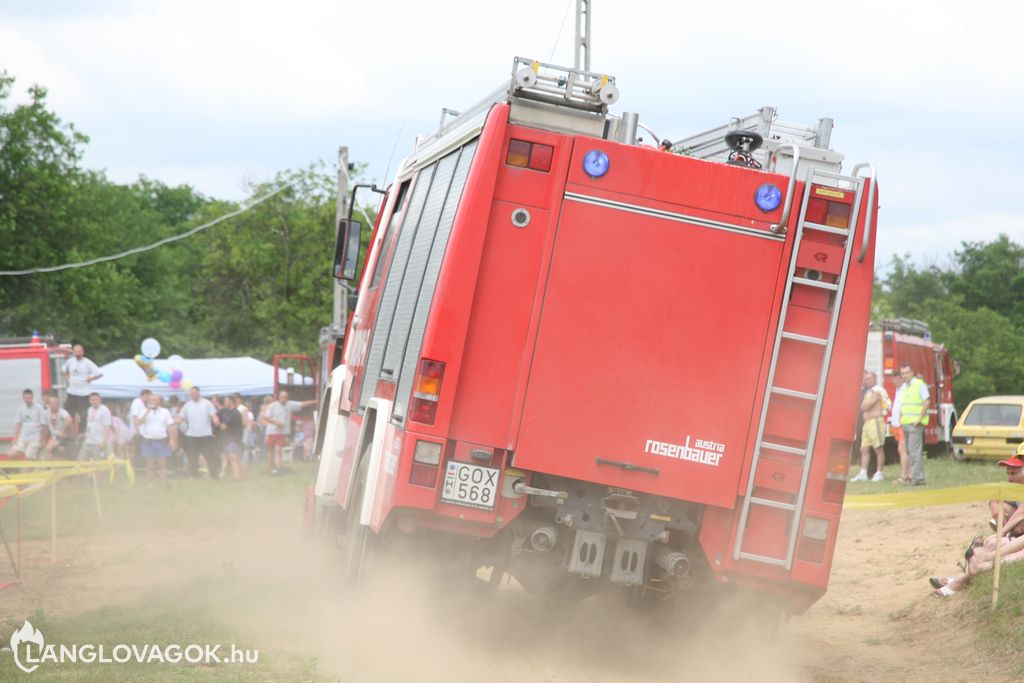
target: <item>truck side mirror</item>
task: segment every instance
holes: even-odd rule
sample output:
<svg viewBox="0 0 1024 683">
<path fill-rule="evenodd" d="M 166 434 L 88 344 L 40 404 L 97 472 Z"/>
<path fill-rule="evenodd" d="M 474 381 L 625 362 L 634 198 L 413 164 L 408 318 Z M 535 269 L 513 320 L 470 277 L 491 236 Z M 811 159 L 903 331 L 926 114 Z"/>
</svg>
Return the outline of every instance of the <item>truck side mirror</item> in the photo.
<svg viewBox="0 0 1024 683">
<path fill-rule="evenodd" d="M 355 279 L 361 242 L 361 225 L 359 221 L 348 219 L 341 219 L 338 224 L 338 228 L 336 237 L 334 267 L 333 275 L 335 279 L 350 281 Z"/>
</svg>

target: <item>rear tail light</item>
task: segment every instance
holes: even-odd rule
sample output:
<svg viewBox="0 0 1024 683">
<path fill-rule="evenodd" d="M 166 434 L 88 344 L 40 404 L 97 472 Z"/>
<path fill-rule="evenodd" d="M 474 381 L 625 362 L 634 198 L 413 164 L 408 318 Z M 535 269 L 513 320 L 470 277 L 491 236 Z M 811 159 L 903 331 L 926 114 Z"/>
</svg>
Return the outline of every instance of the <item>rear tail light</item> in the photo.
<svg viewBox="0 0 1024 683">
<path fill-rule="evenodd" d="M 799 560 L 821 563 L 824 559 L 825 550 L 829 527 L 829 520 L 815 517 L 807 516 L 804 521 L 803 531 L 797 555 Z"/>
<path fill-rule="evenodd" d="M 830 442 L 828 466 L 822 497 L 824 501 L 841 505 L 845 496 L 846 485 L 853 442 L 838 439 L 834 439 Z"/>
<path fill-rule="evenodd" d="M 813 197 L 809 200 L 806 212 L 806 220 L 836 228 L 848 228 L 851 209 L 850 204 Z M 816 189 L 822 192 L 822 187 Z"/>
<path fill-rule="evenodd" d="M 445 366 L 443 362 L 421 359 L 414 388 L 412 400 L 410 406 L 410 419 L 416 422 L 424 424 L 433 424 L 436 418 L 436 413 Z"/>
<path fill-rule="evenodd" d="M 432 487 L 436 486 L 438 468 L 441 458 L 442 448 L 441 444 L 421 440 L 417 440 L 414 452 L 414 456 L 410 476 L 410 483 L 421 486 Z"/>
<path fill-rule="evenodd" d="M 506 161 L 508 165 L 546 172 L 550 171 L 553 157 L 553 146 L 529 142 L 517 139 L 511 139 L 509 145 Z"/>
<path fill-rule="evenodd" d="M 553 147 L 548 145 L 538 144 L 536 143 L 532 145 L 529 162 L 529 168 L 535 170 L 547 172 L 551 169 L 553 154 Z"/>
</svg>

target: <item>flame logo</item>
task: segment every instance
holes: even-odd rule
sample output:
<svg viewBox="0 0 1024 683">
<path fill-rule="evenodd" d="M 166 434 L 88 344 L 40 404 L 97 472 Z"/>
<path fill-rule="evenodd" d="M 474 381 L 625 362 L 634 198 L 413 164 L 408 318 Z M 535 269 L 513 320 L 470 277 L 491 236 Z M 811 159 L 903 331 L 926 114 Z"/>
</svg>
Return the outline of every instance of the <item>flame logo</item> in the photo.
<svg viewBox="0 0 1024 683">
<path fill-rule="evenodd" d="M 19 647 L 24 643 L 25 650 L 25 654 L 29 654 L 29 644 L 35 644 L 38 648 L 40 656 L 45 643 L 43 635 L 40 631 L 36 629 L 26 620 L 21 628 L 14 631 L 10 639 L 10 644 L 16 665 L 24 672 L 29 673 L 33 672 L 39 666 L 38 661 L 31 666 L 27 666 L 21 662 L 19 655 Z"/>
</svg>

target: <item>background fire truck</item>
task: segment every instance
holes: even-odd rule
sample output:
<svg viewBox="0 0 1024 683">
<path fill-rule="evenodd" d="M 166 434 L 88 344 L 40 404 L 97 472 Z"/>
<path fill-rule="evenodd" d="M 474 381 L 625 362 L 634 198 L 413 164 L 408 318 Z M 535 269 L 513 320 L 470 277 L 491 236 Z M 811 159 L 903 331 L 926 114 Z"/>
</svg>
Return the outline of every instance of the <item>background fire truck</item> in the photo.
<svg viewBox="0 0 1024 683">
<path fill-rule="evenodd" d="M 739 584 L 779 598 L 790 613 L 806 610 L 826 589 L 843 500 L 869 316 L 878 191 L 868 163 L 841 173 L 842 155 L 829 149 L 830 118 L 808 128 L 777 122 L 771 108 L 670 146 L 680 155 L 640 144 L 638 114 L 609 115 L 618 94 L 613 77 L 591 72 L 579 20 L 575 69 L 516 58 L 509 83 L 417 144 L 382 202 L 344 346 L 343 364 L 332 372 L 319 409 L 319 468 L 310 501 L 319 530 L 339 529 L 345 537 L 347 575 L 358 582 L 382 544 L 407 536 L 448 539 L 468 568 L 493 566 L 492 581 L 510 573 L 529 590 L 581 596 L 612 586 L 624 587 L 640 599 L 665 599 L 695 585 Z M 336 253 L 336 276 L 354 279 L 360 225 L 342 219 Z"/>
<path fill-rule="evenodd" d="M 66 388 L 61 368 L 64 362 L 72 353 L 70 344 L 60 343 L 51 334 L 43 338 L 34 333 L 32 337 L 0 338 L 0 454 L 7 454 L 12 446 L 14 431 L 14 417 L 22 401 L 22 393 L 26 388 L 34 391 L 37 402 L 42 391 L 55 391 L 64 404 Z"/>
<path fill-rule="evenodd" d="M 957 367 L 944 345 L 932 341 L 928 325 L 921 321 L 899 318 L 880 320 L 868 334 L 865 368 L 875 373 L 893 401 L 899 384 L 899 366 L 909 362 L 915 373 L 927 384 L 932 400 L 932 406 L 928 411 L 930 419 L 925 431 L 925 443 L 933 453 L 952 453 L 952 431 L 957 419 L 953 393 L 953 382 Z M 887 443 L 887 460 L 898 461 L 895 443 L 890 425 Z"/>
</svg>

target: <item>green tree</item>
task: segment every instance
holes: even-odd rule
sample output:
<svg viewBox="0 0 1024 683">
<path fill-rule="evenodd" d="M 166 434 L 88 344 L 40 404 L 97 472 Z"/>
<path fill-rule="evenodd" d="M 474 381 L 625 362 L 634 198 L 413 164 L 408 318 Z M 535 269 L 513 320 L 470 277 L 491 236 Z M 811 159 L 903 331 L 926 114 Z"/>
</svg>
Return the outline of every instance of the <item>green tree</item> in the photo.
<svg viewBox="0 0 1024 683">
<path fill-rule="evenodd" d="M 1024 246 L 1012 242 L 1007 235 L 1001 235 L 993 242 L 964 242 L 956 255 L 960 270 L 950 281 L 950 292 L 961 296 L 965 307 L 972 309 L 986 307 L 1007 317 L 1019 325 L 1024 323 Z"/>
</svg>

